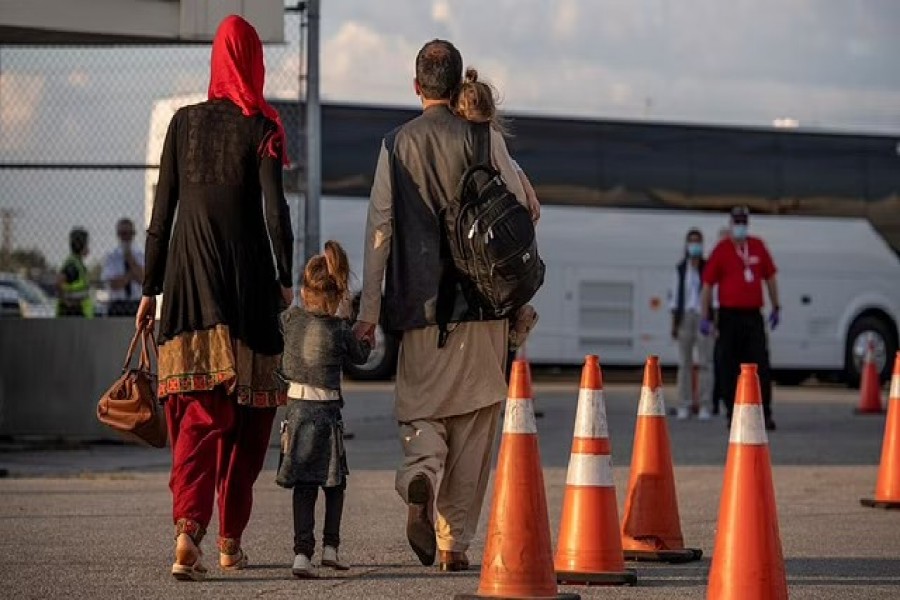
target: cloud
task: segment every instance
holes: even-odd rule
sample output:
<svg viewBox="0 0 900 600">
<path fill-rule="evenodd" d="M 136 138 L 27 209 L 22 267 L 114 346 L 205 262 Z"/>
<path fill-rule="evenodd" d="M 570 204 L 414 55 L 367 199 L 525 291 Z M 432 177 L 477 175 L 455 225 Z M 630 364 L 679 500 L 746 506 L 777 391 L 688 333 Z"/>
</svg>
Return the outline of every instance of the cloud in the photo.
<svg viewBox="0 0 900 600">
<path fill-rule="evenodd" d="M 560 39 L 565 38 L 573 34 L 577 29 L 579 14 L 579 8 L 576 0 L 560 0 L 554 3 L 556 6 L 556 14 L 552 26 L 552 33 L 555 38 Z"/>
<path fill-rule="evenodd" d="M 440 24 L 449 24 L 451 20 L 451 10 L 449 2 L 446 0 L 437 0 L 433 3 L 431 16 L 433 21 Z"/>
<path fill-rule="evenodd" d="M 9 71 L 0 72 L 0 88 L 3 92 L 0 104 L 0 130 L 4 131 L 0 139 L 0 150 L 16 150 L 30 145 L 30 139 L 27 134 L 32 127 L 34 121 L 40 110 L 44 96 L 46 78 L 42 75 L 23 72 Z"/>
<path fill-rule="evenodd" d="M 816 123 L 826 127 L 900 130 L 900 69 L 894 68 L 894 57 L 900 54 L 900 40 L 891 25 L 900 22 L 900 4 L 865 0 L 855 3 L 823 3 L 806 0 L 734 0 L 724 4 L 717 0 L 559 0 L 551 2 L 460 0 L 425 3 L 415 0 L 396 0 L 389 15 L 365 2 L 341 2 L 331 8 L 333 34 L 329 39 L 329 51 L 339 51 L 340 58 L 326 66 L 327 94 L 333 98 L 399 103 L 413 103 L 409 90 L 412 57 L 425 39 L 446 35 L 461 49 L 467 65 L 477 66 L 481 75 L 498 86 L 508 109 L 560 114 L 701 121 L 710 120 L 760 125 L 769 124 L 774 116 L 800 115 L 801 123 Z"/>
<path fill-rule="evenodd" d="M 341 25 L 334 36 L 326 39 L 322 49 L 322 97 L 360 102 L 378 102 L 408 104 L 416 101 L 411 87 L 414 76 L 414 58 L 420 46 L 400 36 L 380 34 L 368 25 L 355 21 L 347 21 Z"/>
</svg>

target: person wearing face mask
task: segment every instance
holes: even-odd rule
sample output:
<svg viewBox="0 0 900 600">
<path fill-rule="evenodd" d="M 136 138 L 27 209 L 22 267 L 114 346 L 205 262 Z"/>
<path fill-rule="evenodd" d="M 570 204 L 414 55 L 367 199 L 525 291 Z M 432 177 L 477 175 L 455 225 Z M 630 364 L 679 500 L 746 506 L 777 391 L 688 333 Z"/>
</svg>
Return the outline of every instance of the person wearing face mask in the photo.
<svg viewBox="0 0 900 600">
<path fill-rule="evenodd" d="M 107 312 L 107 316 L 132 316 L 136 314 L 141 297 L 144 274 L 144 256 L 142 251 L 133 247 L 133 242 L 135 235 L 135 225 L 129 218 L 121 218 L 116 225 L 116 234 L 120 244 L 116 248 L 106 255 L 103 266 L 101 278 L 109 293 L 109 304 Z"/>
<path fill-rule="evenodd" d="M 741 363 L 754 363 L 758 365 L 766 430 L 776 429 L 771 410 L 771 382 L 766 332 L 762 314 L 763 300 L 762 282 L 766 284 L 771 305 L 768 323 L 773 331 L 780 322 L 780 307 L 775 265 L 763 241 L 748 234 L 749 212 L 747 207 L 740 206 L 732 209 L 730 238 L 724 239 L 714 249 L 703 273 L 701 332 L 705 335 L 712 335 L 713 325 L 710 319 L 713 286 L 718 286 L 719 309 L 718 314 L 718 336 L 721 364 L 722 391 L 727 410 L 727 421 L 730 427 L 738 375 Z"/>
<path fill-rule="evenodd" d="M 708 420 L 711 416 L 713 385 L 712 362 L 713 338 L 700 334 L 700 301 L 702 285 L 702 276 L 706 262 L 703 257 L 703 235 L 698 229 L 692 228 L 686 235 L 685 257 L 678 263 L 673 283 L 668 295 L 669 307 L 672 317 L 671 337 L 679 343 L 679 364 L 677 378 L 679 405 L 677 416 L 679 420 L 687 419 L 691 413 L 693 390 L 694 350 L 696 346 L 699 360 L 699 419 Z"/>
</svg>

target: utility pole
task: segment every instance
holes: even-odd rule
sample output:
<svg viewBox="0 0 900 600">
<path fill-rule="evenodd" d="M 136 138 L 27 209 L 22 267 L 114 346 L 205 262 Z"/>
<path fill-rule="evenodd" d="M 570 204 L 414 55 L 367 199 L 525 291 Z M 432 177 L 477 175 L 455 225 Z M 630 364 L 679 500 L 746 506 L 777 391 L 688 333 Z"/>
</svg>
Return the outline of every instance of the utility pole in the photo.
<svg viewBox="0 0 900 600">
<path fill-rule="evenodd" d="M 319 43 L 320 0 L 308 0 L 307 5 L 307 33 L 306 104 L 306 176 L 305 237 L 305 261 L 320 251 L 320 208 L 321 186 L 321 129 Z"/>
<path fill-rule="evenodd" d="M 17 210 L 12 208 L 0 208 L 0 258 L 2 258 L 4 263 L 9 259 L 13 251 L 14 235 L 14 220 L 19 214 Z"/>
</svg>

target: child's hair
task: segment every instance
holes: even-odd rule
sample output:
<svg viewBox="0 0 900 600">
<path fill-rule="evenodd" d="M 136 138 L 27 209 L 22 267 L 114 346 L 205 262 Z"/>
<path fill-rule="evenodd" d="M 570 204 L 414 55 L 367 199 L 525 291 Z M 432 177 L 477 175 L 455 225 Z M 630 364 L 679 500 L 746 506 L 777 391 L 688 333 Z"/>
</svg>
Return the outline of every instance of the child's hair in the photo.
<svg viewBox="0 0 900 600">
<path fill-rule="evenodd" d="M 488 122 L 496 129 L 504 135 L 508 135 L 508 127 L 506 121 L 498 114 L 497 109 L 499 102 L 498 95 L 494 87 L 488 83 L 478 80 L 478 71 L 474 68 L 470 67 L 465 70 L 465 78 L 455 99 L 453 108 L 457 114 L 468 121 L 479 122 Z"/>
<path fill-rule="evenodd" d="M 345 251 L 338 242 L 330 240 L 325 243 L 324 252 L 311 258 L 304 269 L 301 292 L 303 297 L 304 305 L 308 308 L 321 310 L 330 314 L 335 314 L 340 304 L 347 294 L 349 285 L 349 262 Z"/>
</svg>

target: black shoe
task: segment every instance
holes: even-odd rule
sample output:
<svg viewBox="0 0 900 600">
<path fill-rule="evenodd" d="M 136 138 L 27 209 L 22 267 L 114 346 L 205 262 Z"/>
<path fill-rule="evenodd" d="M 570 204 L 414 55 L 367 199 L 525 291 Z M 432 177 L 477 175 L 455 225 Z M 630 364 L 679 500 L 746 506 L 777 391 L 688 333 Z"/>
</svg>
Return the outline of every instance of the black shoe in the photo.
<svg viewBox="0 0 900 600">
<path fill-rule="evenodd" d="M 409 544 L 423 565 L 429 566 L 434 564 L 436 552 L 436 536 L 432 514 L 434 496 L 430 481 L 423 473 L 415 476 L 409 484 L 407 496 L 408 504 L 407 536 Z"/>
<path fill-rule="evenodd" d="M 768 431 L 772 431 L 776 430 L 776 425 L 774 421 L 771 417 L 766 417 L 765 420 L 765 429 Z"/>
</svg>

